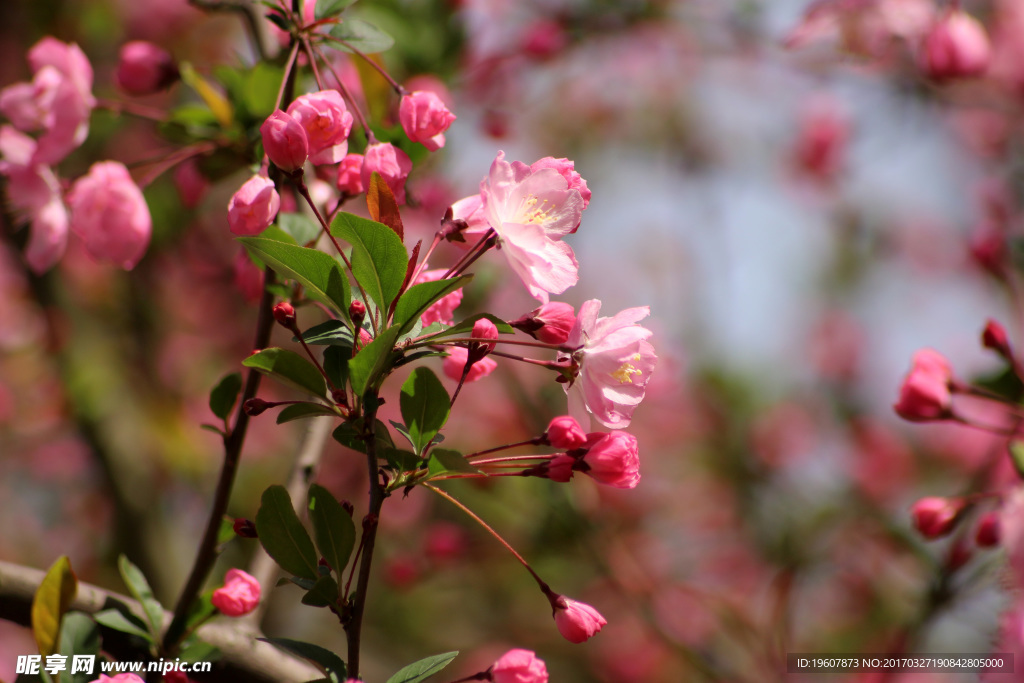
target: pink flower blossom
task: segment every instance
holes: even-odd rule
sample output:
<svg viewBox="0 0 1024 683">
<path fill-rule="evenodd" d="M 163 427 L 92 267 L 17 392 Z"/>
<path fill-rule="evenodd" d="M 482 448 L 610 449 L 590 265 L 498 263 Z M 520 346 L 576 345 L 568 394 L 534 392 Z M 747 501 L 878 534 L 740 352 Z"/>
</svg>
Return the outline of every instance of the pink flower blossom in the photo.
<svg viewBox="0 0 1024 683">
<path fill-rule="evenodd" d="M 254 577 L 239 569 L 229 569 L 225 577 L 225 584 L 213 592 L 211 599 L 213 606 L 226 616 L 236 617 L 243 616 L 253 611 L 257 606 L 261 597 L 261 587 L 259 583 Z"/>
<path fill-rule="evenodd" d="M 133 673 L 119 673 L 112 677 L 104 674 L 101 674 L 99 678 L 90 683 L 144 683 L 143 679 Z"/>
<path fill-rule="evenodd" d="M 531 164 L 530 170 L 536 172 L 545 168 L 551 168 L 559 172 L 567 182 L 570 190 L 574 189 L 579 191 L 582 201 L 582 209 L 586 209 L 590 202 L 592 194 L 588 188 L 586 181 L 575 169 L 574 162 L 566 158 L 556 158 L 548 156 L 541 159 Z"/>
<path fill-rule="evenodd" d="M 600 423 L 609 428 L 622 428 L 629 425 L 633 411 L 643 399 L 646 387 L 657 360 L 653 347 L 647 340 L 652 332 L 636 323 L 649 314 L 649 307 L 627 309 L 610 318 L 598 318 L 601 306 L 600 300 L 589 300 L 582 305 L 566 345 L 578 349 L 570 356 L 561 356 L 562 361 L 571 360 L 579 366 L 578 376 L 564 386 L 568 397 L 569 413 L 585 427 L 589 424 L 589 412 Z"/>
<path fill-rule="evenodd" d="M 48 166 L 33 163 L 37 145 L 35 140 L 9 126 L 0 126 L 0 173 L 8 178 L 7 192 L 11 208 L 19 217 L 30 221 L 30 235 L 25 256 L 30 268 L 37 273 L 45 272 L 59 261 L 66 249 L 69 219 L 62 200 L 59 180 Z"/>
<path fill-rule="evenodd" d="M 43 130 L 32 160 L 34 165 L 50 165 L 58 163 L 83 142 L 87 136 L 91 111 L 96 104 L 92 93 L 93 71 L 88 59 L 77 45 L 63 43 L 51 37 L 45 37 L 29 50 L 28 57 L 34 76 L 32 83 L 17 83 L 0 91 L 0 109 L 16 127 L 24 131 Z"/>
<path fill-rule="evenodd" d="M 608 621 L 592 606 L 560 595 L 556 602 L 554 616 L 557 628 L 563 637 L 573 643 L 582 643 L 597 634 Z"/>
<path fill-rule="evenodd" d="M 565 343 L 574 324 L 576 319 L 574 308 L 569 304 L 561 302 L 549 302 L 518 319 L 508 324 L 530 335 L 539 341 L 550 344 L 561 344 Z"/>
<path fill-rule="evenodd" d="M 147 95 L 163 90 L 178 79 L 179 72 L 170 53 L 158 46 L 147 41 L 131 41 L 123 45 L 120 50 L 116 78 L 119 88 L 132 95 Z"/>
<path fill-rule="evenodd" d="M 575 419 L 567 415 L 553 418 L 549 423 L 546 433 L 548 442 L 554 447 L 559 449 L 570 450 L 582 447 L 587 441 L 587 435 Z"/>
<path fill-rule="evenodd" d="M 985 348 L 992 349 L 1009 360 L 1013 357 L 1012 351 L 1005 328 L 995 320 L 988 319 L 982 334 L 982 343 Z"/>
<path fill-rule="evenodd" d="M 985 72 L 991 60 L 991 46 L 987 35 L 981 24 L 967 13 L 960 11 L 950 11 L 937 21 L 925 38 L 919 61 L 921 68 L 927 76 L 939 80 L 976 76 Z"/>
<path fill-rule="evenodd" d="M 362 183 L 364 188 L 369 188 L 372 174 L 375 170 L 380 174 L 394 194 L 396 201 L 400 204 L 404 204 L 406 199 L 405 190 L 406 179 L 412 168 L 412 163 L 407 154 L 390 143 L 380 143 L 367 146 L 364 156 L 361 174 Z"/>
<path fill-rule="evenodd" d="M 173 174 L 173 180 L 182 204 L 187 209 L 195 208 L 202 200 L 209 188 L 209 181 L 201 173 L 195 158 L 191 158 L 178 165 Z"/>
<path fill-rule="evenodd" d="M 453 219 L 466 221 L 467 227 L 460 232 L 465 242 L 455 242 L 467 248 L 474 246 L 486 233 L 491 228 L 482 210 L 482 196 L 478 193 L 459 200 L 452 204 Z"/>
<path fill-rule="evenodd" d="M 471 337 L 479 339 L 498 339 L 499 333 L 494 323 L 490 320 L 486 318 L 481 318 L 474 322 Z M 496 345 L 495 343 L 488 343 L 476 342 L 470 345 L 475 349 L 474 355 L 478 355 L 481 357 L 493 351 Z"/>
<path fill-rule="evenodd" d="M 512 649 L 500 657 L 489 669 L 491 676 L 490 680 L 494 683 L 548 683 L 548 673 L 544 661 L 536 657 L 534 652 L 523 649 Z"/>
<path fill-rule="evenodd" d="M 273 221 L 280 207 L 280 198 L 272 181 L 262 175 L 256 175 L 251 178 L 232 196 L 228 206 L 228 219 L 231 232 L 237 235 L 245 236 L 258 234 L 267 228 Z"/>
<path fill-rule="evenodd" d="M 67 197 L 71 215 L 70 229 L 82 239 L 89 254 L 98 260 L 112 262 L 127 270 L 133 268 L 143 256 L 149 243 L 152 230 L 152 221 L 148 207 L 142 193 L 123 164 L 113 161 L 93 163 L 87 175 L 80 177 L 73 185 Z"/>
<path fill-rule="evenodd" d="M 288 108 L 287 113 L 295 119 L 304 129 L 307 136 L 310 162 L 316 165 L 338 163 L 345 157 L 348 147 L 347 141 L 353 122 L 353 115 L 348 111 L 343 98 L 337 90 L 325 90 L 300 96 Z"/>
<path fill-rule="evenodd" d="M 975 542 L 979 547 L 988 548 L 997 546 L 1000 541 L 1001 531 L 999 511 L 990 511 L 981 516 L 978 520 L 975 531 Z"/>
<path fill-rule="evenodd" d="M 423 328 L 435 323 L 450 325 L 454 324 L 454 312 L 461 303 L 464 295 L 461 287 L 443 297 L 428 308 L 421 317 Z M 419 284 L 441 279 L 448 270 L 443 268 L 420 272 L 413 284 Z"/>
<path fill-rule="evenodd" d="M 289 114 L 278 109 L 270 115 L 260 127 L 261 135 L 265 151 L 269 159 L 281 170 L 290 173 L 302 168 L 309 154 L 310 147 L 305 128 L 299 121 Z"/>
<path fill-rule="evenodd" d="M 963 503 L 957 500 L 938 497 L 925 497 L 914 503 L 911 509 L 913 525 L 924 538 L 929 539 L 939 538 L 949 533 L 953 528 L 959 514 L 963 507 Z"/>
<path fill-rule="evenodd" d="M 544 476 L 550 480 L 562 483 L 568 482 L 572 479 L 575 468 L 578 464 L 577 458 L 564 453 L 555 456 L 547 463 L 547 467 L 543 467 L 538 468 L 538 476 Z"/>
<path fill-rule="evenodd" d="M 365 190 L 362 179 L 362 168 L 364 159 L 363 155 L 351 153 L 346 155 L 340 162 L 338 169 L 336 185 L 338 190 L 347 195 L 357 195 L 361 193 Z"/>
<path fill-rule="evenodd" d="M 435 92 L 421 90 L 404 95 L 400 103 L 399 116 L 403 129 L 410 140 L 421 143 L 431 151 L 435 151 L 445 145 L 444 133 L 457 118 L 449 111 L 439 96 Z"/>
<path fill-rule="evenodd" d="M 623 489 L 631 489 L 636 487 L 640 479 L 639 469 L 638 446 L 636 437 L 626 432 L 615 430 L 607 434 L 597 433 L 590 433 L 587 444 L 587 452 L 581 461 L 587 466 L 583 471 L 600 483 Z"/>
<path fill-rule="evenodd" d="M 800 114 L 799 129 L 794 151 L 795 162 L 800 171 L 815 179 L 825 182 L 832 180 L 842 167 L 848 144 L 850 124 L 846 115 L 840 104 L 831 98 L 817 97 L 805 103 Z"/>
<path fill-rule="evenodd" d="M 904 379 L 900 389 L 899 401 L 894 405 L 895 412 L 908 421 L 921 421 L 940 420 L 950 416 L 952 409 L 952 398 L 950 388 L 952 377 L 952 369 L 948 361 L 939 353 L 931 349 L 922 349 L 914 354 L 911 369 Z"/>
<path fill-rule="evenodd" d="M 443 371 L 450 378 L 456 381 L 460 380 L 469 357 L 469 351 L 464 347 L 454 346 L 447 349 L 449 356 L 443 360 Z M 474 382 L 491 374 L 497 367 L 497 363 L 493 359 L 485 357 L 473 363 L 466 377 L 466 382 Z"/>
<path fill-rule="evenodd" d="M 499 246 L 507 257 L 513 270 L 522 280 L 531 294 L 544 304 L 548 302 L 550 293 L 562 293 L 578 281 L 578 266 L 572 249 L 560 239 L 573 231 L 580 223 L 583 201 L 579 189 L 571 188 L 565 178 L 554 168 L 541 168 L 535 171 L 521 162 L 506 162 L 503 152 L 499 152 L 481 186 L 482 211 L 489 224 L 497 232 Z"/>
</svg>

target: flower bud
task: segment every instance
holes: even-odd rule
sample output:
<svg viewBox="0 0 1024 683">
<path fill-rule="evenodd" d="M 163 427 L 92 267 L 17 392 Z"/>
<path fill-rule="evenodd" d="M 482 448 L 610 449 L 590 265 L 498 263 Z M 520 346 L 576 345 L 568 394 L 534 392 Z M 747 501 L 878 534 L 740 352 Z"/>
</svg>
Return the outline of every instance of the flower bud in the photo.
<svg viewBox="0 0 1024 683">
<path fill-rule="evenodd" d="M 486 318 L 481 318 L 474 323 L 472 333 L 472 337 L 480 339 L 497 339 L 499 335 L 498 331 L 493 322 Z M 473 342 L 470 347 L 470 356 L 475 357 L 482 358 L 494 350 L 496 343 L 489 343 Z"/>
<path fill-rule="evenodd" d="M 353 122 L 353 116 L 347 110 L 344 100 L 337 90 L 325 90 L 300 96 L 287 108 L 287 113 L 301 125 L 305 132 L 308 143 L 309 161 L 315 165 L 339 163 L 346 156 L 348 145 L 347 141 Z"/>
<path fill-rule="evenodd" d="M 338 190 L 346 195 L 353 196 L 362 193 L 365 189 L 362 178 L 362 168 L 364 160 L 364 155 L 352 153 L 346 155 L 341 161 L 338 168 L 336 184 Z"/>
<path fill-rule="evenodd" d="M 963 507 L 962 501 L 938 497 L 925 497 L 914 503 L 911 509 L 912 520 L 914 528 L 925 538 L 931 540 L 944 536 L 951 532 Z"/>
<path fill-rule="evenodd" d="M 243 518 L 236 518 L 233 522 L 233 529 L 236 535 L 245 538 L 258 538 L 256 527 L 253 521 Z"/>
<path fill-rule="evenodd" d="M 991 511 L 981 516 L 978 521 L 975 532 L 975 541 L 978 546 L 984 548 L 989 548 L 997 546 L 1001 538 L 1000 514 L 995 511 Z"/>
<path fill-rule="evenodd" d="M 512 649 L 500 657 L 489 669 L 490 679 L 494 683 L 548 683 L 549 677 L 544 661 L 536 657 L 534 652 L 523 649 Z"/>
<path fill-rule="evenodd" d="M 435 92 L 421 90 L 404 95 L 400 103 L 399 118 L 404 131 L 411 141 L 422 143 L 429 151 L 435 151 L 445 145 L 444 133 L 456 118 L 447 108 L 439 96 Z"/>
<path fill-rule="evenodd" d="M 241 236 L 250 236 L 259 234 L 271 224 L 276 216 L 280 207 L 280 197 L 275 188 L 274 183 L 264 176 L 256 175 L 251 178 L 232 196 L 228 206 L 228 219 L 231 232 Z"/>
<path fill-rule="evenodd" d="M 274 318 L 279 324 L 287 329 L 292 330 L 296 329 L 296 316 L 294 307 L 288 302 L 280 302 L 274 306 L 272 310 Z"/>
<path fill-rule="evenodd" d="M 550 344 L 562 344 L 566 342 L 570 331 L 575 323 L 575 315 L 574 308 L 569 304 L 561 302 L 551 302 L 538 308 L 516 320 L 508 323 L 513 327 L 529 335 L 542 342 Z"/>
<path fill-rule="evenodd" d="M 362 301 L 354 300 L 350 303 L 349 310 L 350 318 L 354 321 L 358 320 L 361 321 L 364 319 L 366 312 L 366 306 Z"/>
<path fill-rule="evenodd" d="M 559 449 L 572 450 L 582 447 L 587 441 L 587 436 L 577 421 L 569 415 L 554 417 L 550 422 L 545 435 L 549 444 Z"/>
<path fill-rule="evenodd" d="M 554 596 L 552 603 L 556 625 L 559 631 L 564 638 L 573 643 L 582 643 L 597 634 L 608 621 L 592 606 L 563 596 Z"/>
<path fill-rule="evenodd" d="M 952 415 L 952 398 L 950 388 L 952 377 L 952 370 L 947 360 L 940 354 L 930 349 L 923 349 L 914 354 L 912 368 L 903 381 L 898 402 L 894 406 L 895 412 L 908 421 L 925 421 L 946 419 Z"/>
<path fill-rule="evenodd" d="M 999 323 L 989 318 L 987 322 L 982 334 L 982 342 L 984 347 L 995 351 L 1008 360 L 1012 358 L 1012 350 L 1010 346 L 1005 328 Z"/>
<path fill-rule="evenodd" d="M 290 173 L 302 168 L 308 156 L 309 150 L 309 143 L 305 129 L 295 118 L 281 110 L 277 110 L 268 117 L 260 128 L 261 135 L 265 151 L 269 159 L 281 170 Z"/>
<path fill-rule="evenodd" d="M 243 405 L 243 409 L 246 414 L 250 416 L 257 416 L 263 413 L 269 408 L 273 406 L 273 404 L 262 399 L 256 398 L 255 397 L 247 400 Z"/>
<path fill-rule="evenodd" d="M 126 167 L 119 162 L 107 161 L 93 164 L 86 175 L 76 180 L 67 196 L 70 213 L 70 230 L 83 239 L 88 253 L 98 260 L 110 261 L 129 271 L 141 259 L 149 243 L 152 230 L 152 222 L 149 210 L 141 191 L 132 179 Z"/>
<path fill-rule="evenodd" d="M 343 509 L 347 512 L 350 517 L 352 517 L 354 513 L 354 506 L 352 502 L 347 500 L 341 500 L 340 503 Z"/>
<path fill-rule="evenodd" d="M 492 358 L 482 358 L 476 362 L 469 363 L 469 352 L 465 347 L 455 346 L 447 348 L 448 356 L 443 360 L 442 368 L 445 374 L 452 379 L 458 381 L 462 378 L 465 367 L 469 364 L 469 370 L 465 382 L 474 382 L 492 373 L 497 368 L 497 364 Z"/>
<path fill-rule="evenodd" d="M 564 483 L 570 481 L 573 475 L 573 472 L 578 463 L 577 459 L 564 453 L 555 456 L 539 469 L 536 476 L 543 476 L 553 481 Z"/>
<path fill-rule="evenodd" d="M 412 169 L 412 162 L 406 153 L 389 143 L 369 144 L 365 151 L 361 173 L 362 186 L 368 189 L 373 171 L 379 173 L 393 193 L 398 204 L 404 204 L 406 200 L 405 189 L 406 178 Z"/>
<path fill-rule="evenodd" d="M 259 583 L 254 577 L 239 569 L 229 569 L 226 575 L 224 586 L 213 591 L 211 602 L 223 615 L 234 617 L 240 617 L 253 611 L 258 605 L 261 595 L 261 587 Z"/>
<path fill-rule="evenodd" d="M 164 89 L 176 81 L 180 74 L 170 53 L 155 44 L 145 41 L 133 41 L 124 44 L 120 50 L 116 76 L 118 86 L 127 93 L 133 95 L 148 95 Z"/>
<path fill-rule="evenodd" d="M 979 22 L 967 13 L 960 11 L 950 11 L 935 24 L 924 40 L 919 62 L 922 70 L 928 77 L 939 80 L 976 76 L 982 74 L 988 67 L 991 57 L 991 46 L 985 30 Z"/>
<path fill-rule="evenodd" d="M 637 438 L 630 434 L 616 429 L 607 434 L 593 433 L 588 440 L 589 448 L 582 461 L 587 467 L 583 471 L 600 483 L 624 489 L 631 489 L 636 487 L 640 479 Z"/>
</svg>

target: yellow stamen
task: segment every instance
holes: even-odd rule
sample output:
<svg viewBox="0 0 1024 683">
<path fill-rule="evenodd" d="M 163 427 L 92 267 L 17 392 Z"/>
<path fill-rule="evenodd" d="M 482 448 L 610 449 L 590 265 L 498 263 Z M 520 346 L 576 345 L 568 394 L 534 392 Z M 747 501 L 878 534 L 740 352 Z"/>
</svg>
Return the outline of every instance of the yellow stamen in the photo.
<svg viewBox="0 0 1024 683">
<path fill-rule="evenodd" d="M 611 374 L 614 379 L 618 380 L 620 384 L 628 383 L 632 384 L 632 375 L 642 375 L 642 371 L 627 361 L 621 367 Z M 636 361 L 641 361 L 641 356 L 638 352 L 629 360 Z"/>
</svg>

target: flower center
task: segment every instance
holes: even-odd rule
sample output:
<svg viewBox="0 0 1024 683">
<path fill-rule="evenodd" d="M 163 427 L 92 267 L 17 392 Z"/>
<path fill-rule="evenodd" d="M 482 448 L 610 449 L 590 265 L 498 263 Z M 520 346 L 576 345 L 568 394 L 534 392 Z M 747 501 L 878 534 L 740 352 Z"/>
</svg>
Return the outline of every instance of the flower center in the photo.
<svg viewBox="0 0 1024 683">
<path fill-rule="evenodd" d="M 549 212 L 552 207 L 544 208 L 550 203 L 548 199 L 540 200 L 534 195 L 530 194 L 523 199 L 519 207 L 520 223 L 531 224 L 542 224 L 547 223 L 550 219 L 550 214 Z"/>
<path fill-rule="evenodd" d="M 611 377 L 619 381 L 620 384 L 632 383 L 632 375 L 642 375 L 642 371 L 627 361 L 620 366 L 615 372 L 611 373 Z M 630 361 L 640 361 L 642 356 L 638 353 L 630 358 Z"/>
</svg>

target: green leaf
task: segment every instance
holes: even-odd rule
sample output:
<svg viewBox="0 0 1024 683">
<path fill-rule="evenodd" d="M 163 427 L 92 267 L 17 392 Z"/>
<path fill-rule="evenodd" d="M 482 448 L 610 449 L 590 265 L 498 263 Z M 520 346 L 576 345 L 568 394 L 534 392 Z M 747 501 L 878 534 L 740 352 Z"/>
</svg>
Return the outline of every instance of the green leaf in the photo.
<svg viewBox="0 0 1024 683">
<path fill-rule="evenodd" d="M 34 595 L 31 611 L 31 623 L 39 654 L 45 657 L 57 652 L 63 615 L 67 612 L 77 592 L 77 579 L 66 556 L 60 556 L 49 569 Z"/>
<path fill-rule="evenodd" d="M 321 226 L 311 218 L 301 213 L 279 213 L 277 219 L 277 223 L 282 230 L 288 235 L 293 238 L 298 245 L 304 245 L 317 239 L 321 232 Z"/>
<path fill-rule="evenodd" d="M 133 597 L 140 602 L 148 622 L 150 631 L 154 640 L 158 640 L 160 637 L 164 611 L 161 605 L 156 599 L 148 583 L 140 569 L 128 560 L 123 553 L 118 559 L 118 566 L 121 576 Z"/>
<path fill-rule="evenodd" d="M 348 362 L 352 356 L 351 347 L 339 346 L 328 346 L 324 351 L 323 367 L 325 372 L 335 387 L 341 388 L 347 386 L 349 377 Z"/>
<path fill-rule="evenodd" d="M 332 345 L 347 346 L 350 350 L 353 345 L 353 339 L 351 325 L 342 320 L 331 319 L 303 331 L 303 338 L 306 343 L 312 345 Z"/>
<path fill-rule="evenodd" d="M 279 412 L 276 421 L 277 425 L 292 421 L 314 417 L 328 416 L 329 417 L 341 417 L 338 413 L 330 407 L 320 403 L 306 402 L 302 402 L 287 406 Z"/>
<path fill-rule="evenodd" d="M 339 14 L 346 8 L 353 4 L 357 0 L 318 0 L 315 10 L 315 18 L 318 20 L 334 16 Z"/>
<path fill-rule="evenodd" d="M 121 609 L 113 608 L 100 611 L 93 614 L 93 619 L 99 624 L 120 632 L 131 634 L 143 638 L 149 642 L 153 642 L 153 637 L 149 632 L 144 621 L 124 608 Z"/>
<path fill-rule="evenodd" d="M 404 472 L 418 469 L 423 465 L 423 460 L 415 454 L 406 450 L 389 447 L 380 447 L 380 455 L 388 462 L 389 466 L 397 472 Z"/>
<path fill-rule="evenodd" d="M 504 334 L 512 334 L 516 331 L 504 321 L 493 315 L 484 313 L 472 316 L 429 337 L 424 337 L 424 339 L 432 339 L 453 336 L 470 336 L 472 332 L 475 322 L 480 319 L 485 318 L 494 323 L 499 333 Z"/>
<path fill-rule="evenodd" d="M 443 669 L 458 655 L 458 650 L 425 658 L 405 667 L 388 679 L 387 683 L 418 683 L 424 680 Z"/>
<path fill-rule="evenodd" d="M 393 368 L 394 362 L 401 355 L 395 353 L 394 349 L 396 341 L 402 330 L 399 326 L 393 325 L 384 331 L 369 344 L 360 350 L 349 362 L 349 370 L 350 382 L 354 392 L 358 395 L 363 395 L 368 388 Z"/>
<path fill-rule="evenodd" d="M 405 277 L 408 261 L 408 255 L 400 237 L 386 225 L 347 213 L 341 212 L 331 222 L 331 234 L 348 242 L 352 247 L 351 259 L 353 275 L 380 310 L 387 311 L 393 299 L 397 296 Z"/>
<path fill-rule="evenodd" d="M 472 275 L 464 275 L 457 278 L 425 282 L 409 287 L 402 295 L 396 305 L 393 318 L 394 324 L 405 326 L 417 322 L 425 311 L 434 303 L 450 293 L 466 285 L 472 279 Z M 506 325 L 510 332 L 515 331 Z"/>
<path fill-rule="evenodd" d="M 325 253 L 315 249 L 298 246 L 260 237 L 243 237 L 237 238 L 253 256 L 269 266 L 281 276 L 295 280 L 303 285 L 308 296 L 323 303 L 348 320 L 348 309 L 351 299 L 349 282 L 340 264 L 330 256 Z"/>
<path fill-rule="evenodd" d="M 1009 450 L 1012 465 L 1020 478 L 1024 479 L 1024 441 L 1016 440 L 1010 441 Z"/>
<path fill-rule="evenodd" d="M 286 571 L 296 576 L 316 581 L 319 576 L 317 569 L 317 556 L 311 539 L 295 512 L 289 494 L 283 486 L 275 485 L 265 490 L 261 499 L 261 505 L 255 519 L 259 540 L 269 555 Z"/>
<path fill-rule="evenodd" d="M 186 618 L 186 625 L 189 631 L 210 617 L 216 612 L 216 608 L 212 604 L 212 596 L 213 588 L 198 596 L 189 609 Z M 229 527 L 231 537 L 235 537 L 235 532 Z M 220 532 L 223 533 L 223 524 Z"/>
<path fill-rule="evenodd" d="M 317 484 L 311 484 L 308 494 L 308 504 L 309 516 L 312 521 L 317 548 L 338 577 L 342 577 L 344 570 L 348 563 L 355 543 L 356 531 L 352 518 L 328 490 Z"/>
<path fill-rule="evenodd" d="M 64 615 L 61 631 L 60 644 L 60 653 L 69 658 L 74 655 L 95 655 L 99 653 L 100 645 L 100 633 L 95 621 L 88 615 L 81 612 L 73 611 Z M 91 676 L 86 680 L 92 680 Z"/>
<path fill-rule="evenodd" d="M 341 424 L 332 434 L 333 438 L 342 445 L 366 454 L 366 444 L 361 438 L 362 420 L 355 420 Z M 379 445 L 384 448 L 394 448 L 395 445 L 385 424 L 377 419 L 375 427 L 375 437 Z"/>
<path fill-rule="evenodd" d="M 366 21 L 357 19 L 345 19 L 343 22 L 333 27 L 330 32 L 331 36 L 345 41 L 352 47 L 364 53 L 376 53 L 388 50 L 394 43 L 394 39 L 387 33 Z M 349 51 L 347 47 L 343 45 L 338 45 L 338 48 Z"/>
<path fill-rule="evenodd" d="M 271 114 L 275 108 L 277 93 L 283 77 L 283 69 L 264 62 L 259 62 L 245 75 L 242 88 L 245 106 L 251 117 L 261 122 Z"/>
<path fill-rule="evenodd" d="M 315 607 L 326 607 L 337 602 L 339 595 L 340 589 L 335 579 L 329 576 L 321 576 L 302 598 L 300 603 Z"/>
<path fill-rule="evenodd" d="M 428 463 L 428 471 L 431 477 L 452 473 L 467 473 L 478 474 L 482 472 L 475 467 L 460 453 L 456 451 L 447 449 L 434 448 L 431 451 Z"/>
<path fill-rule="evenodd" d="M 447 421 L 450 410 L 450 396 L 433 371 L 423 366 L 414 369 L 402 386 L 400 398 L 400 409 L 411 442 L 417 454 L 422 454 L 424 449 Z"/>
<path fill-rule="evenodd" d="M 198 640 L 189 644 L 180 652 L 179 657 L 181 660 L 189 662 L 212 661 L 217 661 L 220 657 L 220 650 L 216 647 L 208 643 Z"/>
<path fill-rule="evenodd" d="M 314 644 L 283 638 L 259 638 L 262 642 L 267 642 L 279 648 L 308 660 L 316 664 L 330 676 L 331 680 L 336 683 L 347 679 L 347 668 L 344 661 L 334 653 Z"/>
<path fill-rule="evenodd" d="M 276 347 L 271 347 L 260 351 L 246 358 L 242 363 L 246 367 L 253 368 L 299 390 L 318 396 L 324 396 L 326 392 L 326 384 L 318 369 L 307 359 L 294 352 Z"/>
<path fill-rule="evenodd" d="M 231 373 L 223 378 L 212 390 L 209 399 L 209 406 L 214 415 L 221 419 L 227 419 L 234 407 L 242 387 L 242 378 L 240 373 Z"/>
</svg>

